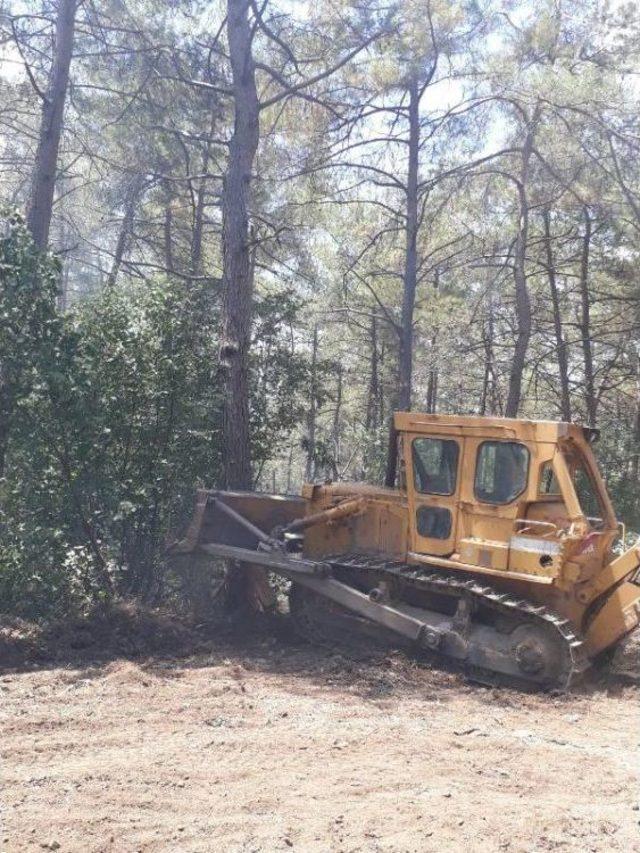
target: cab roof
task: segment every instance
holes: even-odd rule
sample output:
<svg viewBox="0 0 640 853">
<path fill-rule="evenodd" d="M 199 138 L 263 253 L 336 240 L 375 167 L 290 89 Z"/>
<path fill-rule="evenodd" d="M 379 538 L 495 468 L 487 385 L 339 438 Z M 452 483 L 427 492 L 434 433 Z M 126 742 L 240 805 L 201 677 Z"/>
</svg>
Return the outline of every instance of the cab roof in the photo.
<svg viewBox="0 0 640 853">
<path fill-rule="evenodd" d="M 559 421 L 439 414 L 429 414 L 417 412 L 395 412 L 394 417 L 394 426 L 399 432 L 459 435 L 467 436 L 545 442 L 556 442 L 560 439 L 572 438 L 592 442 L 597 436 L 597 431 L 588 427 Z"/>
</svg>

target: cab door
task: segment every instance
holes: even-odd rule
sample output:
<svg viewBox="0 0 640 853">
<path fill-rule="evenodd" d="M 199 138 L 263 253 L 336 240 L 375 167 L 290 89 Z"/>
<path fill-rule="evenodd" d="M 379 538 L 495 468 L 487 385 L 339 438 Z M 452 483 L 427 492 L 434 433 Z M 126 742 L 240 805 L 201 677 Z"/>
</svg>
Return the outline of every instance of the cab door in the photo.
<svg viewBox="0 0 640 853">
<path fill-rule="evenodd" d="M 458 502 L 460 494 L 460 472 L 463 456 L 463 440 L 461 436 L 440 435 L 408 434 L 404 441 L 405 464 L 407 473 L 408 501 L 411 523 L 411 550 L 417 553 L 431 554 L 437 556 L 448 556 L 455 550 Z"/>
<path fill-rule="evenodd" d="M 459 547 L 461 562 L 499 571 L 515 570 L 511 545 L 516 520 L 526 515 L 527 504 L 536 497 L 535 483 L 531 483 L 530 470 L 532 466 L 531 460 L 535 455 L 535 445 L 510 436 L 485 436 L 467 438 L 465 450 L 466 454 L 465 476 L 461 494 L 459 523 L 460 527 Z"/>
</svg>

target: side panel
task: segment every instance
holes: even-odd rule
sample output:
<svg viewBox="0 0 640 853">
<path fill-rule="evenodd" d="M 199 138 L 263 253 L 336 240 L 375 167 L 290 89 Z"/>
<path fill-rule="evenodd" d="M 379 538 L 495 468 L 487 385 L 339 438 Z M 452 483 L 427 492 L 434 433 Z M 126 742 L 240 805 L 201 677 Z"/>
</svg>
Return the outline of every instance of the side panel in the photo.
<svg viewBox="0 0 640 853">
<path fill-rule="evenodd" d="M 340 483 L 324 485 L 306 486 L 302 489 L 308 501 L 306 514 L 313 514 L 335 505 L 349 497 L 362 497 L 366 499 L 364 511 L 357 515 L 347 517 L 335 523 L 317 525 L 306 530 L 304 536 L 304 554 L 317 559 L 327 554 L 344 553 L 355 551 L 366 553 L 384 553 L 400 559 L 406 559 L 408 538 L 408 518 L 406 494 L 397 490 L 381 488 L 360 484 Z"/>
</svg>

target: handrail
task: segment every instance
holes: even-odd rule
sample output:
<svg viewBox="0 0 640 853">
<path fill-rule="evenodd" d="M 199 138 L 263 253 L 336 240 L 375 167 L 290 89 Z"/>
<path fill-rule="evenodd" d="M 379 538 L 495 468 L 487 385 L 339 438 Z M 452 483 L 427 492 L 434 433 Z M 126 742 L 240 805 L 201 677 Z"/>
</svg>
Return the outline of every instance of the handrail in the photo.
<svg viewBox="0 0 640 853">
<path fill-rule="evenodd" d="M 549 536 L 559 532 L 559 528 L 555 523 L 532 519 L 520 519 L 514 519 L 514 528 L 518 525 L 524 524 L 526 526 L 521 529 L 515 531 L 521 533 L 525 533 L 530 527 L 535 526 L 546 528 L 550 528 L 544 536 Z"/>
<path fill-rule="evenodd" d="M 535 525 L 547 527 L 550 527 L 556 530 L 559 528 L 555 523 L 539 520 L 533 519 L 519 518 L 514 519 L 514 524 L 523 523 L 530 525 Z"/>
</svg>

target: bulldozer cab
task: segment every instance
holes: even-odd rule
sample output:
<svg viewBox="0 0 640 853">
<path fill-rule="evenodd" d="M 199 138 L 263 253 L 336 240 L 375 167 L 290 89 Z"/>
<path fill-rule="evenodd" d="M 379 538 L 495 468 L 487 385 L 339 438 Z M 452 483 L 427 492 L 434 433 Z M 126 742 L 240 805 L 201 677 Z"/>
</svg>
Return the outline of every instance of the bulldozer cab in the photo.
<svg viewBox="0 0 640 853">
<path fill-rule="evenodd" d="M 399 436 L 401 484 L 406 490 L 409 513 L 409 548 L 412 559 L 425 558 L 489 573 L 506 573 L 515 578 L 551 583 L 571 564 L 573 579 L 602 565 L 618 533 L 618 525 L 591 447 L 592 431 L 575 425 L 551 422 L 396 413 L 395 426 Z"/>
</svg>

